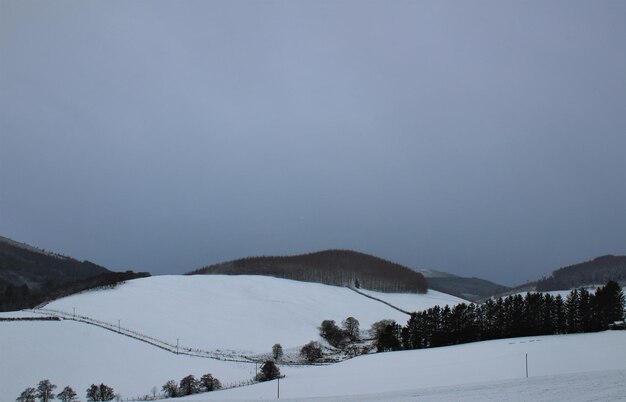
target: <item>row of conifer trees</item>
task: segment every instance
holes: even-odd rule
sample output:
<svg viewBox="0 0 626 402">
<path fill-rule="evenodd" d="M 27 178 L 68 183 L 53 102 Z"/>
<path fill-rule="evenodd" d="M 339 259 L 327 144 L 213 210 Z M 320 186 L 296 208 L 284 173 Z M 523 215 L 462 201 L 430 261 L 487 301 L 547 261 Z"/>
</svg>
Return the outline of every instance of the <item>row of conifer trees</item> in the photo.
<svg viewBox="0 0 626 402">
<path fill-rule="evenodd" d="M 451 345 L 486 340 L 517 337 L 601 331 L 608 328 L 611 323 L 623 320 L 625 299 L 620 286 L 615 282 L 609 281 L 605 286 L 597 289 L 593 294 L 583 288 L 572 290 L 564 301 L 560 295 L 554 296 L 547 293 L 527 293 L 524 297 L 520 295 L 509 296 L 505 298 L 491 299 L 482 304 L 458 304 L 452 307 L 447 306 L 443 307 L 436 306 L 424 311 L 413 313 L 404 327 L 396 324 L 388 325 L 384 331 L 379 334 L 377 341 L 377 351 L 387 351 L 405 349 L 416 349 Z"/>
</svg>

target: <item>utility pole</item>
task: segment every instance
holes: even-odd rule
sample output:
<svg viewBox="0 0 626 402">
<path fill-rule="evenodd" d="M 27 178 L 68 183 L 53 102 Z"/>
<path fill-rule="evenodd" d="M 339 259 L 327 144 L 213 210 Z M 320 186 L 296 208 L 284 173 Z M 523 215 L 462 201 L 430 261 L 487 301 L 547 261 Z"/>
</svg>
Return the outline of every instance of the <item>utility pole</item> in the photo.
<svg viewBox="0 0 626 402">
<path fill-rule="evenodd" d="M 179 354 L 179 338 L 177 338 L 176 350 L 176 354 Z"/>
<path fill-rule="evenodd" d="M 526 378 L 528 378 L 528 356 L 527 352 L 525 356 L 526 364 Z"/>
<path fill-rule="evenodd" d="M 121 326 L 120 319 L 118 319 L 118 333 L 121 333 Z"/>
<path fill-rule="evenodd" d="M 74 306 L 73 308 L 73 318 L 75 321 L 75 312 L 76 308 Z"/>
<path fill-rule="evenodd" d="M 280 376 L 278 376 L 277 387 L 277 399 L 280 399 Z"/>
</svg>

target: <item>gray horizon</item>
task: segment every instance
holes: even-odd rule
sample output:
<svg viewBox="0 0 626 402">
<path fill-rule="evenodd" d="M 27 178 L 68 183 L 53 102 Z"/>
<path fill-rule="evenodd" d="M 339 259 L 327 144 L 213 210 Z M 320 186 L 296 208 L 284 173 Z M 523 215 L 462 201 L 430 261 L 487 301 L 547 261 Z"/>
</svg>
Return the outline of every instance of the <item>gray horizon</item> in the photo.
<svg viewBox="0 0 626 402">
<path fill-rule="evenodd" d="M 299 254 L 333 248 L 360 251 L 415 268 L 427 268 L 514 285 L 549 275 L 552 270 L 607 254 L 626 255 L 626 3 L 609 1 L 494 2 L 388 1 L 222 1 L 44 2 L 1 0 L 0 5 L 0 235 L 118 270 L 131 269 L 159 274 L 187 272 L 210 264 L 248 256 Z"/>
</svg>

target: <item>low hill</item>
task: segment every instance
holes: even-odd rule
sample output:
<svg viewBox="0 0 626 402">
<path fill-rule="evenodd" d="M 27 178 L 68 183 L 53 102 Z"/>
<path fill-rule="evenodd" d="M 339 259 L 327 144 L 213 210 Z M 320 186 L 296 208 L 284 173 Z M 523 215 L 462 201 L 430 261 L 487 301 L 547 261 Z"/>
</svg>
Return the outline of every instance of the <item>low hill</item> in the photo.
<svg viewBox="0 0 626 402">
<path fill-rule="evenodd" d="M 133 280 L 109 290 L 85 292 L 53 301 L 45 308 L 60 310 L 87 316 L 103 321 L 116 323 L 120 319 L 122 326 L 174 343 L 178 337 L 181 345 L 208 350 L 237 350 L 243 353 L 258 353 L 269 352 L 273 344 L 280 343 L 286 351 L 303 345 L 309 341 L 319 339 L 318 328 L 323 320 L 330 319 L 339 323 L 350 315 L 359 320 L 362 329 L 368 329 L 371 324 L 382 319 L 392 319 L 404 324 L 409 317 L 387 305 L 363 296 L 347 288 L 264 276 L 200 275 L 190 276 L 172 275 Z M 431 290 L 426 294 L 388 294 L 367 291 L 369 294 L 386 301 L 387 296 L 394 296 L 393 302 L 410 311 L 420 311 L 436 305 L 455 304 L 463 300 Z"/>
<path fill-rule="evenodd" d="M 45 301 L 94 287 L 111 285 L 120 281 L 150 275 L 145 273 L 139 274 L 128 271 L 124 273 L 112 272 L 106 268 L 88 261 L 80 261 L 73 258 L 47 251 L 4 237 L 0 237 L 0 311 L 9 311 L 32 307 Z"/>
<path fill-rule="evenodd" d="M 469 278 L 465 277 L 449 276 L 451 277 L 444 277 L 428 278 L 428 283 L 430 288 L 435 290 L 453 295 L 472 301 L 477 301 L 508 291 L 510 288 L 503 285 L 500 285 L 487 280 L 473 277 Z"/>
<path fill-rule="evenodd" d="M 546 291 L 570 289 L 582 286 L 603 284 L 610 280 L 623 283 L 626 282 L 626 256 L 619 256 L 608 255 L 596 258 L 594 260 L 572 265 L 555 270 L 551 275 L 536 282 L 536 291 Z"/>
<path fill-rule="evenodd" d="M 187 275 L 210 274 L 241 275 L 260 275 L 340 286 L 355 286 L 370 290 L 383 292 L 414 293 L 424 293 L 428 290 L 427 282 L 423 275 L 399 264 L 366 254 L 348 250 L 327 250 L 313 253 L 293 256 L 250 257 L 213 265 L 191 272 Z"/>
<path fill-rule="evenodd" d="M 366 355 L 330 366 L 296 367 L 280 365 L 286 377 L 280 380 L 281 400 L 301 400 L 314 397 L 345 401 L 472 400 L 476 401 L 527 400 L 578 400 L 619 400 L 624 393 L 623 373 L 618 374 L 616 384 L 606 382 L 609 373 L 598 374 L 597 370 L 626 370 L 626 341 L 623 331 L 507 339 L 428 349 Z M 321 318 L 339 319 L 349 313 L 360 320 L 362 329 L 381 316 L 400 319 L 404 316 L 392 309 L 376 310 L 385 307 L 344 288 L 264 277 L 184 276 L 158 277 L 127 281 L 115 289 L 83 293 L 55 301 L 48 307 L 91 316 L 130 328 L 176 342 L 179 337 L 182 346 L 216 348 L 224 342 L 224 347 L 252 348 L 254 344 L 268 353 L 275 342 L 281 343 L 287 352 L 290 345 L 319 339 L 317 327 Z M 200 358 L 170 353 L 112 331 L 66 319 L 60 321 L 0 322 L 0 387 L 7 400 L 13 400 L 25 389 L 46 378 L 60 387 L 70 384 L 84 398 L 84 391 L 90 384 L 103 382 L 112 387 L 125 399 L 147 394 L 155 385 L 158 391 L 168 379 L 178 380 L 191 373 L 197 378 L 209 372 L 226 384 L 248 380 L 255 375 L 255 365 Z M 246 400 L 254 401 L 276 399 L 276 381 L 247 387 L 198 395 L 171 401 Z M 563 395 L 550 384 L 537 383 L 539 376 L 584 373 L 581 378 L 567 383 Z M 528 387 L 484 385 L 485 381 L 519 380 Z M 419 306 L 426 296 L 438 293 L 430 290 L 427 295 L 407 294 Z M 529 361 L 529 379 L 524 378 L 526 353 Z M 0 313 L 0 317 L 15 317 L 23 313 Z M 471 389 L 458 389 L 464 384 L 473 384 Z M 293 330 L 308 327 L 303 335 Z M 447 390 L 434 390 L 430 387 L 451 387 Z M 477 394 L 476 387 L 486 388 Z"/>
<path fill-rule="evenodd" d="M 474 277 L 463 277 L 446 272 L 429 269 L 416 269 L 416 271 L 422 273 L 427 279 L 429 288 L 445 293 L 453 295 L 471 301 L 478 301 L 499 294 L 507 292 L 510 288 L 490 281 Z"/>
</svg>

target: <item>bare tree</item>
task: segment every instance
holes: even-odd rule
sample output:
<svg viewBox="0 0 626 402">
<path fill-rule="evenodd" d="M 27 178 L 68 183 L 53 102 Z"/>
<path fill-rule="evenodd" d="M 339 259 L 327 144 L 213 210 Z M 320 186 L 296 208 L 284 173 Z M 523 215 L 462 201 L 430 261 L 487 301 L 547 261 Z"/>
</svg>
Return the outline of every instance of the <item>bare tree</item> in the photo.
<svg viewBox="0 0 626 402">
<path fill-rule="evenodd" d="M 36 402 L 36 392 L 35 388 L 29 387 L 24 390 L 16 400 L 18 402 Z"/>
<path fill-rule="evenodd" d="M 307 361 L 312 362 L 319 360 L 323 355 L 321 347 L 319 343 L 314 341 L 312 341 L 302 347 L 300 351 L 301 356 L 305 358 Z"/>
<path fill-rule="evenodd" d="M 66 386 L 58 395 L 57 397 L 63 402 L 72 402 L 77 400 L 77 395 L 75 391 L 69 386 Z"/>
<path fill-rule="evenodd" d="M 203 375 L 200 380 L 201 387 L 203 390 L 208 392 L 220 389 L 222 386 L 220 381 L 211 374 L 209 373 Z"/>
<path fill-rule="evenodd" d="M 53 384 L 47 379 L 39 382 L 37 388 L 37 392 L 36 396 L 40 399 L 41 402 L 47 402 L 55 398 L 53 391 L 57 386 Z"/>
<path fill-rule="evenodd" d="M 352 341 L 356 341 L 358 340 L 360 336 L 359 329 L 359 322 L 356 318 L 352 317 L 347 317 L 342 323 L 343 328 L 346 333 Z"/>
<path fill-rule="evenodd" d="M 162 386 L 162 390 L 164 393 L 166 397 L 173 398 L 178 396 L 179 392 L 178 385 L 176 381 L 174 380 L 168 380 L 167 383 Z"/>
<path fill-rule="evenodd" d="M 198 380 L 192 375 L 188 375 L 181 380 L 179 386 L 180 394 L 184 396 L 191 395 L 199 392 L 200 384 Z"/>
<path fill-rule="evenodd" d="M 279 361 L 283 356 L 283 350 L 281 345 L 277 343 L 278 344 L 273 345 L 272 349 L 272 353 L 274 360 Z"/>
</svg>

